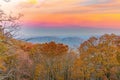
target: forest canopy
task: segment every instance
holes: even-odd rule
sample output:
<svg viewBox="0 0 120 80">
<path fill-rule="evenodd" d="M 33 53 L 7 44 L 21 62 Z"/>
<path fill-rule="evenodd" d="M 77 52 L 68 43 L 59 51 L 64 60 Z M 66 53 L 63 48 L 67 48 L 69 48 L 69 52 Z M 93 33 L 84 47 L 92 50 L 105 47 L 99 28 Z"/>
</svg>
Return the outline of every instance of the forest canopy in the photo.
<svg viewBox="0 0 120 80">
<path fill-rule="evenodd" d="M 8 38 L 10 39 L 6 41 L 8 42 L 4 42 L 4 39 L 6 39 L 6 37 L 3 38 L 3 35 L 1 35 L 0 40 L 1 40 L 0 45 L 0 79 L 3 80 L 94 80 L 92 79 L 101 80 L 119 80 L 120 78 L 120 47 L 119 43 L 120 41 L 120 37 L 116 35 L 112 34 L 111 35 L 107 34 L 104 35 L 98 38 L 94 37 L 92 37 L 85 41 L 81 44 L 77 51 L 75 51 L 71 49 L 66 45 L 61 43 L 49 42 L 51 43 L 36 44 L 30 43 L 12 38 Z"/>
</svg>

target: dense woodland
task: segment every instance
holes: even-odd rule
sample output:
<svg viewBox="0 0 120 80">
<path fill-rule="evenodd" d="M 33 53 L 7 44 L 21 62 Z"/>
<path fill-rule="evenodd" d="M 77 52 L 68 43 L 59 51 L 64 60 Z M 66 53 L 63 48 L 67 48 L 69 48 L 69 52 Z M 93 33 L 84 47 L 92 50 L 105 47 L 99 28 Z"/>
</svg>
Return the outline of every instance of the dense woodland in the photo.
<svg viewBox="0 0 120 80">
<path fill-rule="evenodd" d="M 113 34 L 110 35 L 106 34 L 98 38 L 94 37 L 89 38 L 88 40 L 83 42 L 78 49 L 78 51 L 75 51 L 71 49 L 66 45 L 53 42 L 40 44 L 34 44 L 23 41 L 17 40 L 4 35 L 0 31 L 0 80 L 120 80 L 120 37 Z"/>
<path fill-rule="evenodd" d="M 11 30 L 5 31 L 5 27 L 1 27 L 3 26 L 1 24 L 0 31 L 0 80 L 120 80 L 120 36 L 119 36 L 112 34 L 111 35 L 107 34 L 104 35 L 98 38 L 94 37 L 89 38 L 88 40 L 83 42 L 78 48 L 77 51 L 71 49 L 66 45 L 59 43 L 52 42 L 40 44 L 34 44 L 19 40 L 17 40 L 12 37 Z M 13 26 L 15 27 L 11 27 L 12 29 L 16 27 L 16 25 Z"/>
<path fill-rule="evenodd" d="M 18 20 L 22 15 L 18 15 L 18 17 L 14 17 L 10 15 L 6 15 L 1 9 L 0 14 L 0 80 L 120 80 L 120 36 L 118 36 L 114 34 L 106 34 L 98 38 L 94 37 L 92 37 L 85 41 L 78 47 L 76 51 L 70 48 L 66 45 L 65 44 L 52 42 L 40 44 L 35 44 L 19 40 L 13 38 L 18 30 L 19 29 Z"/>
</svg>

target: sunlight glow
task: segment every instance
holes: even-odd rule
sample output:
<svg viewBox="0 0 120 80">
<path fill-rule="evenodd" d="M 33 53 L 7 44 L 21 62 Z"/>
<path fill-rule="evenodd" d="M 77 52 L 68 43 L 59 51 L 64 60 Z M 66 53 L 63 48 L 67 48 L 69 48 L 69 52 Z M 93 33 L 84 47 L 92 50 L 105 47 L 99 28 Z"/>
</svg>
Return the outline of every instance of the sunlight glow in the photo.
<svg viewBox="0 0 120 80">
<path fill-rule="evenodd" d="M 37 0 L 29 0 L 30 3 L 35 4 L 37 3 Z"/>
</svg>

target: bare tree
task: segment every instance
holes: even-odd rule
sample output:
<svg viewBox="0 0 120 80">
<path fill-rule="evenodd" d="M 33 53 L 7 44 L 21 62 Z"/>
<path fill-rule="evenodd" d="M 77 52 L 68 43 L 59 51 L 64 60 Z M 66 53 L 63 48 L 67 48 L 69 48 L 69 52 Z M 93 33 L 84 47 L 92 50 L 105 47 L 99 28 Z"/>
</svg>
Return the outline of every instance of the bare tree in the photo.
<svg viewBox="0 0 120 80">
<path fill-rule="evenodd" d="M 1 45 L 2 47 L 5 46 L 5 52 L 1 52 L 1 53 L 7 55 L 4 57 L 6 60 L 6 62 L 4 59 L 3 63 L 1 63 L 4 67 L 5 65 L 6 70 L 5 73 L 2 69 L 0 75 L 0 80 L 16 80 L 12 78 L 16 77 L 15 76 L 16 70 L 17 72 L 16 68 L 17 69 L 16 67 L 17 61 L 16 57 L 12 58 L 15 54 L 16 55 L 15 51 L 11 49 L 17 49 L 13 46 L 10 45 L 12 44 L 8 41 L 12 41 L 9 39 L 13 38 L 20 28 L 20 23 L 19 19 L 24 15 L 20 14 L 16 15 L 18 16 L 13 16 L 13 14 L 11 13 L 9 14 L 5 13 L 5 11 L 0 8 L 0 43 L 3 45 Z M 2 1 L 8 2 L 11 0 L 4 0 Z M 11 62 L 13 63 L 15 64 L 11 64 Z M 3 49 L 4 48 L 0 49 L 3 50 Z M 7 60 L 8 58 L 10 60 Z M 2 56 L 1 54 L 0 57 Z M 2 5 L 1 3 L 0 5 Z"/>
<path fill-rule="evenodd" d="M 20 14 L 16 15 L 18 16 L 13 16 L 11 12 L 8 16 L 1 8 L 0 10 L 0 36 L 3 36 L 7 38 L 11 38 L 15 36 L 16 32 L 18 32 L 18 31 L 20 28 L 20 23 L 19 19 L 24 15 Z M 11 0 L 4 0 L 2 1 L 8 2 Z"/>
</svg>

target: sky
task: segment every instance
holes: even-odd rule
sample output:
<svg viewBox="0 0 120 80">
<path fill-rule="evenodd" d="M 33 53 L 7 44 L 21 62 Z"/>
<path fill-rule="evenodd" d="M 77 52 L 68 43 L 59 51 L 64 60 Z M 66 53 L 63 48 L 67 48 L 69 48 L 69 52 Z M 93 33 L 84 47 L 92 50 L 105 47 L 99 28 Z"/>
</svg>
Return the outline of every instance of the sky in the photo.
<svg viewBox="0 0 120 80">
<path fill-rule="evenodd" d="M 95 35 L 99 35 L 107 33 L 111 33 L 120 34 L 119 32 L 120 30 L 120 0 L 12 0 L 9 2 L 7 2 L 7 3 L 2 0 L 0 0 L 1 8 L 7 12 L 8 13 L 20 13 L 24 14 L 24 18 L 23 16 L 22 21 L 23 24 L 21 29 L 21 35 L 28 36 L 84 36 Z"/>
</svg>

